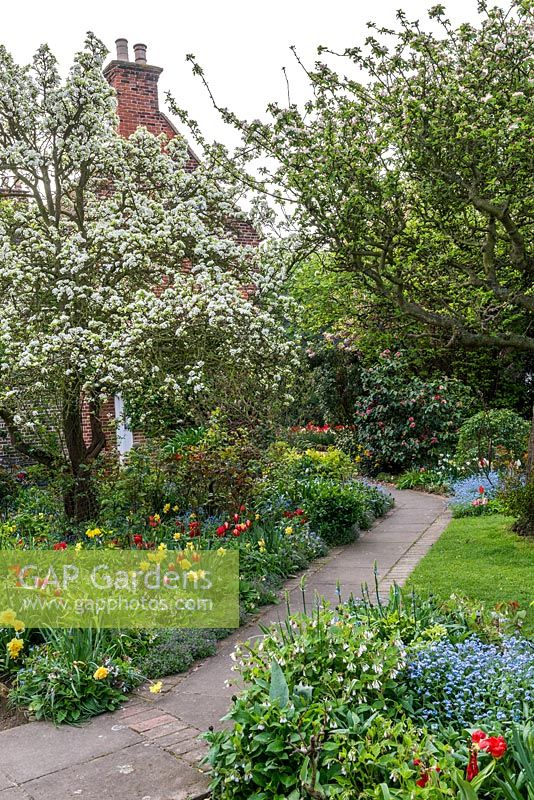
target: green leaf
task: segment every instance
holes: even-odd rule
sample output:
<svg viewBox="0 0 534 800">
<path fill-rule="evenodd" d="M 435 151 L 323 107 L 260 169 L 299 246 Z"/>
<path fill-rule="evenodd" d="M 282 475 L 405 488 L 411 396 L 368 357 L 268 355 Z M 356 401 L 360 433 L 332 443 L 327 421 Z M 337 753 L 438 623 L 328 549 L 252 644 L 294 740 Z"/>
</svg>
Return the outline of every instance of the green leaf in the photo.
<svg viewBox="0 0 534 800">
<path fill-rule="evenodd" d="M 271 664 L 271 679 L 270 684 L 269 697 L 272 702 L 278 701 L 281 708 L 284 708 L 289 703 L 289 689 L 283 672 L 279 664 L 273 660 Z"/>
</svg>

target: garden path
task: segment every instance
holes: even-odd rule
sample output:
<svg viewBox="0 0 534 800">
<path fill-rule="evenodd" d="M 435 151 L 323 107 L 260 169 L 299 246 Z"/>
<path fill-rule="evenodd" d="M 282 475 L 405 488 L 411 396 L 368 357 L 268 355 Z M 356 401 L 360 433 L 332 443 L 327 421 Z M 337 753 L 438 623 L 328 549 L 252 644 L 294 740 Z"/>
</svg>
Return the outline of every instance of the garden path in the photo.
<svg viewBox="0 0 534 800">
<path fill-rule="evenodd" d="M 211 725 L 218 726 L 237 689 L 230 656 L 237 643 L 262 634 L 258 626 L 284 617 L 285 603 L 268 607 L 253 621 L 219 643 L 217 654 L 195 665 L 188 673 L 164 679 L 163 693 L 155 695 L 141 689 L 118 712 L 103 715 L 79 727 L 55 727 L 49 723 L 35 722 L 0 732 L 0 800 L 68 800 L 198 800 L 207 796 L 208 779 L 198 763 L 206 748 L 198 740 L 199 733 Z M 337 603 L 337 582 L 341 584 L 342 597 L 359 593 L 363 582 L 373 585 L 375 561 L 377 565 L 381 591 L 386 592 L 394 582 L 401 584 L 445 528 L 450 516 L 441 497 L 414 492 L 393 490 L 396 507 L 351 545 L 332 549 L 328 556 L 315 562 L 307 572 L 307 598 L 310 605 L 315 593 Z M 292 610 L 302 608 L 301 580 L 297 577 L 286 584 Z"/>
</svg>

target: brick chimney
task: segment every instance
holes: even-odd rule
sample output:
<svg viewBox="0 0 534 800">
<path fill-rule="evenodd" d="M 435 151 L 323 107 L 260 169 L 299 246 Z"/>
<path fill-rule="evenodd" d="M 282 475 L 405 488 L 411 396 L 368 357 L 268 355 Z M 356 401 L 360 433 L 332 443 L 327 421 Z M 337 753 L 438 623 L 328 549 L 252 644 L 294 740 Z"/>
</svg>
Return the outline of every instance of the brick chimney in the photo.
<svg viewBox="0 0 534 800">
<path fill-rule="evenodd" d="M 135 61 L 129 61 L 128 41 L 122 38 L 116 40 L 116 58 L 105 67 L 104 74 L 111 86 L 116 90 L 118 99 L 119 131 L 123 136 L 128 137 L 140 126 L 146 127 L 151 133 L 158 134 L 165 132 L 171 138 L 177 134 L 175 128 L 159 109 L 158 88 L 158 80 L 163 68 L 147 64 L 147 47 L 143 44 L 134 45 Z"/>
</svg>

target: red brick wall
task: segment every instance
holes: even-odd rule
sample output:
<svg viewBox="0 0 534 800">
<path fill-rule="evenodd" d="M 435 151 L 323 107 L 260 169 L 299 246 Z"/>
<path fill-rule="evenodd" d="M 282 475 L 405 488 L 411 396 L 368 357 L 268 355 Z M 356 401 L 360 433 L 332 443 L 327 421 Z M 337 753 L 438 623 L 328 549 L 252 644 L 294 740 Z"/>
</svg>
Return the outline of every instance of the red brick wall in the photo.
<svg viewBox="0 0 534 800">
<path fill-rule="evenodd" d="M 177 134 L 177 130 L 166 116 L 159 109 L 158 80 L 163 68 L 154 66 L 114 60 L 107 65 L 104 70 L 104 75 L 117 94 L 119 123 L 119 131 L 123 136 L 128 137 L 140 127 L 145 127 L 156 136 L 164 132 L 171 140 Z M 193 171 L 200 161 L 189 148 L 189 160 L 186 166 L 187 171 Z"/>
<path fill-rule="evenodd" d="M 164 133 L 171 139 L 177 135 L 178 131 L 167 117 L 159 108 L 158 80 L 163 69 L 155 66 L 127 61 L 112 60 L 104 69 L 104 75 L 117 94 L 117 111 L 119 118 L 119 132 L 127 138 L 140 127 L 146 127 L 148 131 L 156 135 Z M 260 236 L 250 223 L 244 220 L 229 220 L 229 227 L 242 245 L 259 246 Z M 189 147 L 189 159 L 186 165 L 186 171 L 193 171 L 201 162 Z"/>
</svg>

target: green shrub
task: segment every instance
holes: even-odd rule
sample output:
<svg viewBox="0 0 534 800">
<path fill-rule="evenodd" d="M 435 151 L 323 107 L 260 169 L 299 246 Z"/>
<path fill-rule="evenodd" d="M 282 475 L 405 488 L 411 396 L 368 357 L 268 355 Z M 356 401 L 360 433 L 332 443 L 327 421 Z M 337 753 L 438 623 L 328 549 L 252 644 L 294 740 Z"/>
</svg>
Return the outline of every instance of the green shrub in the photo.
<svg viewBox="0 0 534 800">
<path fill-rule="evenodd" d="M 417 377 L 410 377 L 402 354 L 385 351 L 378 363 L 362 373 L 363 392 L 356 405 L 356 425 L 359 442 L 363 449 L 362 467 L 372 474 L 382 471 L 398 472 L 415 466 L 436 464 L 441 454 L 455 446 L 460 425 L 467 415 L 470 403 L 470 390 L 458 381 L 443 379 L 439 381 L 425 381 Z"/>
<path fill-rule="evenodd" d="M 358 538 L 360 529 L 368 529 L 376 517 L 384 513 L 391 504 L 391 500 L 382 492 L 357 481 L 350 481 L 343 483 L 322 479 L 302 483 L 295 487 L 295 495 L 293 499 L 301 504 L 309 519 L 311 528 L 329 545 L 343 545 L 353 542 Z"/>
<path fill-rule="evenodd" d="M 36 719 L 50 719 L 57 724 L 78 722 L 104 712 L 118 708 L 124 700 L 126 694 L 143 679 L 128 659 L 118 657 L 118 649 L 109 636 L 97 630 L 58 630 L 45 632 L 46 643 L 34 647 L 16 676 L 10 695 L 10 700 L 14 705 L 26 707 Z"/>
<path fill-rule="evenodd" d="M 333 447 L 329 447 L 325 450 L 307 449 L 303 452 L 291 447 L 286 442 L 277 442 L 269 448 L 267 455 L 267 466 L 265 472 L 264 491 L 272 491 L 279 492 L 285 490 L 295 482 L 317 477 L 338 480 L 346 480 L 354 471 L 354 464 L 346 453 Z"/>
<path fill-rule="evenodd" d="M 500 495 L 504 507 L 507 512 L 516 517 L 516 521 L 514 524 L 514 530 L 518 533 L 524 536 L 534 536 L 534 477 L 531 477 L 529 482 L 524 485 L 522 485 L 516 481 L 514 485 L 509 485 Z"/>
<path fill-rule="evenodd" d="M 260 453 L 258 443 L 250 428 L 232 426 L 217 409 L 210 416 L 206 426 L 176 434 L 162 449 L 168 455 L 167 471 L 169 480 L 177 486 L 181 494 L 180 506 L 197 511 L 202 508 L 210 514 L 232 511 L 243 503 L 250 494 L 257 476 L 256 466 Z"/>
<path fill-rule="evenodd" d="M 473 471 L 478 470 L 481 460 L 488 469 L 499 469 L 504 463 L 523 459 L 527 446 L 530 424 L 515 412 L 507 409 L 490 409 L 478 413 L 471 417 L 463 423 L 460 429 L 456 454 L 457 463 L 471 465 Z"/>
</svg>

